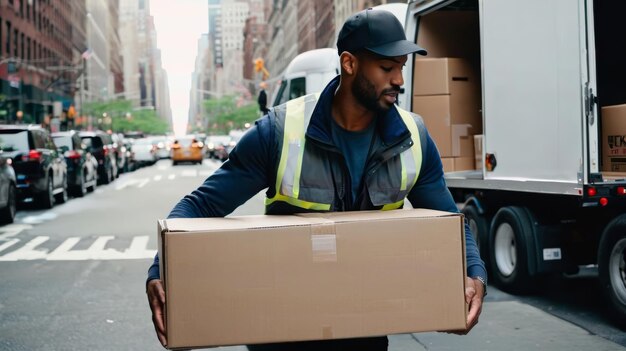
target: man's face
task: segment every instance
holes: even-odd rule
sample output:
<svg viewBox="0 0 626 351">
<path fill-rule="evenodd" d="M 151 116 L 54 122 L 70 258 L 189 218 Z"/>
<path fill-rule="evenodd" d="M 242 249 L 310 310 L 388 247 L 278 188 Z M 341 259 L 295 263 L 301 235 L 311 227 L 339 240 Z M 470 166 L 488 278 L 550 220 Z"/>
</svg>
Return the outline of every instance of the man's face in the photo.
<svg viewBox="0 0 626 351">
<path fill-rule="evenodd" d="M 360 104 L 366 108 L 377 113 L 383 113 L 389 110 L 396 101 L 400 88 L 403 84 L 402 69 L 407 60 L 407 56 L 389 57 L 383 57 L 367 52 L 357 54 L 359 64 L 352 87 L 352 93 Z"/>
</svg>

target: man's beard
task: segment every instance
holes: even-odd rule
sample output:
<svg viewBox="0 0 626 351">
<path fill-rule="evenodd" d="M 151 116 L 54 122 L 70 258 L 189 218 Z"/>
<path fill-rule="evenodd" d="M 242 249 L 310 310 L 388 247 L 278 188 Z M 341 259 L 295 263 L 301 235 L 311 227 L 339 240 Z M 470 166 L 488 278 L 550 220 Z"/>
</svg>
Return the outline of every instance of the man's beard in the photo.
<svg viewBox="0 0 626 351">
<path fill-rule="evenodd" d="M 361 72 L 357 72 L 352 88 L 352 93 L 360 104 L 364 107 L 379 114 L 381 113 L 385 113 L 392 107 L 381 102 L 380 101 L 380 97 L 387 93 L 400 91 L 398 86 L 383 90 L 380 95 L 377 94 L 375 87 Z"/>
</svg>

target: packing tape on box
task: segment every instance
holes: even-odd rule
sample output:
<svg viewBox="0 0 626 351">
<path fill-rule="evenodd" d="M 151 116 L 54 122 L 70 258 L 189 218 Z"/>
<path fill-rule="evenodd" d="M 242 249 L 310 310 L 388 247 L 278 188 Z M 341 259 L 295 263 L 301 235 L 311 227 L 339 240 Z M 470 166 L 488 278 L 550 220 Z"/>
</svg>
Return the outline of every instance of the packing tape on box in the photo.
<svg viewBox="0 0 626 351">
<path fill-rule="evenodd" d="M 337 262 L 337 250 L 335 228 L 334 223 L 325 223 L 323 224 L 316 224 L 311 226 L 312 256 L 314 262 Z"/>
</svg>

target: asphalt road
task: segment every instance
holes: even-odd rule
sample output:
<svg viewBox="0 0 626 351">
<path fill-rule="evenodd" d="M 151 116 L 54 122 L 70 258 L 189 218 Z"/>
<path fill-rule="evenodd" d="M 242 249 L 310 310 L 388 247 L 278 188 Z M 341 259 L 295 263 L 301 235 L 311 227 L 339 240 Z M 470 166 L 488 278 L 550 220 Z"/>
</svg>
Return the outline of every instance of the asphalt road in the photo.
<svg viewBox="0 0 626 351">
<path fill-rule="evenodd" d="M 164 217 L 180 198 L 194 189 L 221 164 L 215 161 L 205 161 L 203 165 L 182 165 L 173 167 L 167 159 L 154 165 L 122 176 L 110 185 L 98 187 L 96 192 L 46 211 L 23 207 L 19 212 L 15 224 L 0 227 L 0 350 L 162 350 L 155 336 L 145 295 L 146 271 L 156 250 L 156 220 Z M 390 337 L 390 350 L 522 350 L 535 349 L 564 350 L 626 350 L 626 333 L 614 327 L 606 318 L 593 268 L 578 276 L 552 280 L 532 296 L 512 296 L 490 286 L 480 323 L 467 337 L 440 333 L 405 334 Z M 262 193 L 236 210 L 235 215 L 262 213 Z M 244 350 L 244 347 L 230 347 L 223 350 Z"/>
</svg>

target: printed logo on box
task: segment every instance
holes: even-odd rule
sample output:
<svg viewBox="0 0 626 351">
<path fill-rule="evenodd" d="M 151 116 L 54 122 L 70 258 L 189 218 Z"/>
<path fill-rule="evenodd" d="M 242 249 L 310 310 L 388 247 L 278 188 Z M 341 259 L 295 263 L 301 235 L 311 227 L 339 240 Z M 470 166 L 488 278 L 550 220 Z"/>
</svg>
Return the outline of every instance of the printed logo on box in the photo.
<svg viewBox="0 0 626 351">
<path fill-rule="evenodd" d="M 608 138 L 608 144 L 611 149 L 619 147 L 626 147 L 626 135 L 609 135 Z"/>
</svg>

